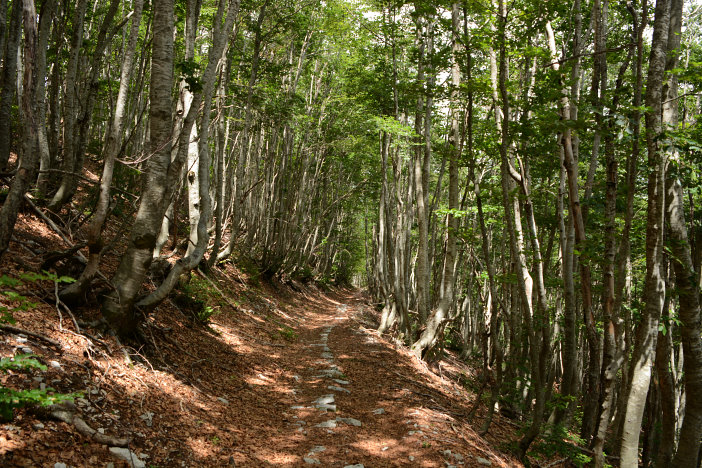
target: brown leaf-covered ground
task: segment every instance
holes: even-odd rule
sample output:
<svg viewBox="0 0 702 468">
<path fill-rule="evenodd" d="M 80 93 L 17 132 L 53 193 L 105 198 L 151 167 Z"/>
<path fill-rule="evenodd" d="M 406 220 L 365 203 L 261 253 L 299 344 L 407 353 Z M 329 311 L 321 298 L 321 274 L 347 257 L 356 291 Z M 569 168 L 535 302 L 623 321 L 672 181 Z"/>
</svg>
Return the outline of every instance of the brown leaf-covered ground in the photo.
<svg viewBox="0 0 702 468">
<path fill-rule="evenodd" d="M 141 342 L 121 343 L 100 329 L 84 328 L 79 334 L 64 308 L 59 319 L 51 280 L 26 285 L 22 291 L 38 305 L 15 313 L 18 326 L 61 342 L 61 350 L 29 335 L 26 339 L 5 331 L 0 332 L 0 354 L 11 356 L 27 345 L 46 365 L 55 360 L 61 366 L 27 374 L 16 372 L 1 376 L 2 384 L 14 388 L 36 388 L 43 384 L 62 392 L 83 392 L 76 403 L 80 416 L 93 428 L 112 436 L 132 438 L 129 447 L 149 467 L 308 466 L 305 457 L 317 459 L 320 466 L 341 467 L 357 463 L 369 467 L 402 466 L 432 467 L 459 466 L 521 466 L 508 452 L 507 444 L 517 437 L 515 424 L 497 415 L 486 439 L 475 432 L 482 422 L 483 407 L 472 422 L 466 419 L 476 395 L 458 383 L 476 379 L 471 368 L 451 354 L 431 370 L 390 339 L 376 335 L 377 313 L 358 290 L 324 291 L 309 285 L 258 282 L 229 265 L 210 273 L 211 284 L 198 273 L 192 280 L 211 295 L 208 303 L 215 311 L 208 327 L 197 322 L 183 305 L 169 299 L 145 318 Z M 108 447 L 90 440 L 65 423 L 56 421 L 38 411 L 18 410 L 14 422 L 0 424 L 0 466 L 52 467 L 58 462 L 77 467 L 129 466 L 109 453 Z M 1 273 L 13 276 L 24 270 L 38 269 L 42 259 L 37 251 L 67 247 L 38 220 L 25 212 Z M 79 321 L 98 317 L 96 298 L 90 297 L 82 307 L 71 308 Z M 311 407 L 315 398 L 334 393 L 337 412 L 327 412 Z M 360 420 L 360 427 L 340 422 L 330 429 L 314 426 L 339 417 Z M 332 356 L 323 357 L 322 337 L 329 330 L 326 342 Z M 319 376 L 330 365 L 337 366 L 338 375 Z M 117 255 L 106 256 L 104 269 L 117 264 Z M 349 390 L 330 390 L 330 384 Z"/>
</svg>

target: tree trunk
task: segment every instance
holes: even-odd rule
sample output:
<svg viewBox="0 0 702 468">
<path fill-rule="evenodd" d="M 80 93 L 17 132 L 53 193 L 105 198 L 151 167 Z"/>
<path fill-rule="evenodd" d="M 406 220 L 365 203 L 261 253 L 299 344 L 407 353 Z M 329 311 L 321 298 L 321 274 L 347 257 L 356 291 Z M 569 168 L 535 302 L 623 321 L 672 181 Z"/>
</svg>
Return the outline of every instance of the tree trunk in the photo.
<svg viewBox="0 0 702 468">
<path fill-rule="evenodd" d="M 36 78 L 42 79 L 44 71 L 35 70 L 36 60 L 37 36 L 36 11 L 33 0 L 23 0 L 14 4 L 13 9 L 21 10 L 22 23 L 24 27 L 24 56 L 27 65 L 24 69 L 23 84 L 24 90 L 21 103 L 25 129 L 21 162 L 12 183 L 6 199 L 0 211 L 0 259 L 7 250 L 17 218 L 18 212 L 27 190 L 33 181 L 36 170 L 37 154 L 35 150 L 38 124 L 36 113 Z"/>
<path fill-rule="evenodd" d="M 11 124 L 12 120 L 11 116 L 12 106 L 14 100 L 17 87 L 17 63 L 18 51 L 22 26 L 22 2 L 19 0 L 14 0 L 12 7 L 12 11 L 9 26 L 9 33 L 6 45 L 5 55 L 5 59 L 3 63 L 2 82 L 2 90 L 0 90 L 0 171 L 4 171 L 8 164 L 11 146 L 12 132 Z"/>
<path fill-rule="evenodd" d="M 153 257 L 152 253 L 167 204 L 163 197 L 167 190 L 169 166 L 171 162 L 172 103 L 171 94 L 173 83 L 173 41 L 174 13 L 172 0 L 163 0 L 153 4 L 153 28 L 150 103 L 150 151 L 152 155 L 146 163 L 146 172 L 143 179 L 143 190 L 139 207 L 132 229 L 127 249 L 112 280 L 115 289 L 103 301 L 103 314 L 113 328 L 122 336 L 134 334 L 139 321 L 133 309 L 134 302 Z"/>
<path fill-rule="evenodd" d="M 103 170 L 100 182 L 98 201 L 94 211 L 92 220 L 86 228 L 86 234 L 89 253 L 88 263 L 76 282 L 72 283 L 61 292 L 62 299 L 66 301 L 75 301 L 82 298 L 98 270 L 103 246 L 102 230 L 107 217 L 111 200 L 111 187 L 116 159 L 121 149 L 121 141 L 123 134 L 128 93 L 134 66 L 134 60 L 141 21 L 143 5 L 143 0 L 134 0 L 132 22 L 129 36 L 122 60 L 122 65 L 120 77 L 120 84 L 116 101 L 114 114 L 105 145 Z"/>
<path fill-rule="evenodd" d="M 621 466 L 626 468 L 637 466 L 640 429 L 650 380 L 659 322 L 665 291 L 662 268 L 665 188 L 664 186 L 665 164 L 660 136 L 662 131 L 660 110 L 662 103 L 662 92 L 667 50 L 671 0 L 657 0 L 646 93 L 646 137 L 648 152 L 648 209 L 646 239 L 646 259 L 645 308 L 641 322 L 638 326 L 632 360 L 630 386 L 621 443 Z"/>
</svg>

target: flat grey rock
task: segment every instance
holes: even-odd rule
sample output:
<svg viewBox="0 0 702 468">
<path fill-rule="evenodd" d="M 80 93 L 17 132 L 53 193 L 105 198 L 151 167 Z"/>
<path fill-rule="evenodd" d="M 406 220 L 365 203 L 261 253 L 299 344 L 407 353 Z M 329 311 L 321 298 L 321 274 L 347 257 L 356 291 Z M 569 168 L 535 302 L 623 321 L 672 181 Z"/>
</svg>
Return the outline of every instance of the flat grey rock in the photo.
<svg viewBox="0 0 702 468">
<path fill-rule="evenodd" d="M 358 420 L 353 418 L 345 418 L 340 417 L 336 418 L 337 423 L 338 422 L 342 422 L 346 424 L 351 425 L 358 427 L 361 427 L 362 425 L 361 421 Z"/>
<path fill-rule="evenodd" d="M 340 385 L 348 385 L 350 381 L 338 379 L 333 379 L 334 382 Z"/>
<path fill-rule="evenodd" d="M 127 461 L 132 468 L 145 468 L 146 466 L 144 462 L 139 459 L 139 457 L 128 449 L 120 447 L 110 447 L 109 450 L 111 453 L 117 457 Z"/>
<path fill-rule="evenodd" d="M 291 406 L 291 409 L 296 410 L 300 410 L 305 409 L 305 406 L 297 405 L 293 405 L 295 406 Z"/>
<path fill-rule="evenodd" d="M 315 446 L 310 450 L 310 454 L 318 453 L 326 451 L 326 447 L 322 446 Z"/>
<path fill-rule="evenodd" d="M 226 405 L 229 405 L 229 401 L 226 399 L 221 397 L 217 397 L 217 400 L 222 403 Z"/>
<path fill-rule="evenodd" d="M 335 401 L 335 395 L 333 394 L 328 394 L 320 397 L 314 401 L 314 405 L 321 404 L 333 404 Z"/>
<path fill-rule="evenodd" d="M 322 358 L 325 359 L 333 359 L 334 357 L 332 353 L 328 352 L 323 352 L 322 354 Z"/>
<path fill-rule="evenodd" d="M 33 350 L 31 348 L 27 347 L 22 347 L 21 350 L 22 353 L 25 354 L 33 354 Z"/>
<path fill-rule="evenodd" d="M 342 387 L 330 385 L 330 386 L 326 387 L 331 390 L 341 392 L 349 393 L 351 392 L 347 389 Z"/>
<path fill-rule="evenodd" d="M 344 468 L 365 468 L 363 464 L 354 464 L 352 465 L 345 465 Z"/>
<path fill-rule="evenodd" d="M 308 464 L 320 464 L 320 461 L 317 459 L 310 457 L 304 457 L 303 460 Z"/>
<path fill-rule="evenodd" d="M 489 460 L 485 459 L 481 457 L 476 457 L 476 461 L 480 464 L 486 466 L 491 466 L 492 464 L 493 463 Z"/>
<path fill-rule="evenodd" d="M 337 423 L 336 420 L 328 420 L 326 421 L 325 421 L 316 425 L 315 427 L 324 428 L 335 428 L 337 427 Z"/>
<path fill-rule="evenodd" d="M 372 411 L 373 414 L 380 415 L 385 414 L 385 412 L 386 412 L 384 408 L 378 408 Z"/>
<path fill-rule="evenodd" d="M 61 462 L 58 462 L 54 464 L 54 468 L 68 468 L 66 464 Z"/>
</svg>

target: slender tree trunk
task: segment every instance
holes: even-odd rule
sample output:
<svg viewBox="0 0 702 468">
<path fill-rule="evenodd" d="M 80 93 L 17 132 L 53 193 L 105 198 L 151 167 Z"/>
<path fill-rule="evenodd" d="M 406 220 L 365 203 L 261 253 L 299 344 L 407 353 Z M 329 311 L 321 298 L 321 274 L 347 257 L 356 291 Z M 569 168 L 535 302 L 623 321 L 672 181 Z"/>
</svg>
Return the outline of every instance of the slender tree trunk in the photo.
<svg viewBox="0 0 702 468">
<path fill-rule="evenodd" d="M 61 168 L 64 173 L 72 173 L 75 165 L 76 147 L 77 99 L 77 77 L 80 52 L 83 43 L 84 21 L 87 5 L 87 0 L 78 0 L 76 4 L 72 23 L 73 27 L 71 38 L 70 53 L 66 68 L 65 87 L 65 93 L 63 99 L 63 158 Z M 70 187 L 63 183 L 48 205 L 53 208 L 62 205 L 67 198 Z"/>
<path fill-rule="evenodd" d="M 621 466 L 627 468 L 637 466 L 640 429 L 651 376 L 651 371 L 656 342 L 659 321 L 665 293 L 662 270 L 664 207 L 665 194 L 664 189 L 665 164 L 660 135 L 662 131 L 660 110 L 662 103 L 663 82 L 666 59 L 670 18 L 671 0 L 657 0 L 646 93 L 646 137 L 648 152 L 648 209 L 646 239 L 646 260 L 645 309 L 637 331 L 633 354 L 630 380 L 631 384 L 627 405 L 621 444 Z"/>
<path fill-rule="evenodd" d="M 13 1 L 11 16 L 9 26 L 9 33 L 6 45 L 2 74 L 2 88 L 0 91 L 0 171 L 4 171 L 8 164 L 11 146 L 12 134 L 12 129 L 11 125 L 12 119 L 11 113 L 17 87 L 17 63 L 18 51 L 22 26 L 22 2 L 19 0 Z"/>
<path fill-rule="evenodd" d="M 203 113 L 201 120 L 201 137 L 198 144 L 199 157 L 198 162 L 198 174 L 197 178 L 200 198 L 199 207 L 200 212 L 197 227 L 197 243 L 190 253 L 179 259 L 169 272 L 165 280 L 158 286 L 156 290 L 137 303 L 141 307 L 152 307 L 164 300 L 175 286 L 181 274 L 195 268 L 201 261 L 206 251 L 209 239 L 208 230 L 208 223 L 211 216 L 211 203 L 209 186 L 210 172 L 209 139 L 208 135 L 211 107 L 217 68 L 222 59 L 223 52 L 228 38 L 239 9 L 239 0 L 219 0 L 218 9 L 214 18 L 213 45 L 209 52 L 209 60 L 203 76 L 203 89 L 202 93 Z M 195 98 L 191 111 L 196 110 L 200 100 Z M 227 9 L 224 24 L 221 20 Z"/>
<path fill-rule="evenodd" d="M 121 142 L 124 132 L 124 126 L 128 94 L 132 76 L 143 6 L 143 0 L 133 0 L 132 24 L 122 60 L 122 67 L 120 77 L 120 84 L 116 101 L 114 114 L 105 145 L 103 170 L 100 182 L 98 201 L 94 211 L 92 220 L 85 230 L 89 252 L 88 263 L 76 282 L 72 283 L 61 292 L 62 298 L 67 301 L 75 301 L 82 298 L 98 270 L 99 264 L 104 243 L 102 237 L 102 230 L 108 215 L 111 198 L 111 189 L 116 159 L 121 149 Z"/>
<path fill-rule="evenodd" d="M 33 182 L 36 170 L 37 154 L 35 150 L 38 123 L 36 113 L 36 78 L 43 79 L 44 70 L 35 70 L 37 38 L 36 10 L 33 0 L 18 0 L 12 7 L 21 10 L 22 23 L 24 27 L 24 56 L 27 64 L 24 69 L 23 84 L 24 90 L 21 103 L 25 129 L 21 162 L 12 183 L 8 194 L 0 211 L 0 259 L 7 250 L 16 221 L 19 209 L 29 185 Z"/>
</svg>

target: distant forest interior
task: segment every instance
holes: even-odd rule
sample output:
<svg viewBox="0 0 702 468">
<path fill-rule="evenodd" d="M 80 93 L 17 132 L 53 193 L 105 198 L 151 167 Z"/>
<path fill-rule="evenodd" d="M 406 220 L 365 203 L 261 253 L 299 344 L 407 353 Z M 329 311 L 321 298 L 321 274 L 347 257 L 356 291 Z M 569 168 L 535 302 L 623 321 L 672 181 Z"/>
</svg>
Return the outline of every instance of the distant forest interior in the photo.
<svg viewBox="0 0 702 468">
<path fill-rule="evenodd" d="M 508 424 L 513 432 L 499 449 L 524 466 L 558 466 L 694 468 L 702 467 L 702 124 L 702 1 L 696 0 L 475 0 L 447 1 L 303 0 L 0 0 L 0 335 L 10 338 L 32 326 L 30 312 L 46 306 L 46 317 L 100 348 L 96 337 L 133 347 L 166 364 L 159 344 L 179 339 L 152 335 L 159 311 L 197 307 L 198 334 L 211 333 L 210 318 L 232 304 L 235 285 L 266 284 L 298 295 L 310 290 L 365 295 L 376 335 L 443 379 L 441 360 L 450 356 L 471 367 L 472 410 L 462 416 L 482 437 Z M 0 416 L 9 422 L 24 407 L 60 405 L 71 389 L 30 392 L 13 380 L 14 373 L 46 368 L 46 362 L 1 347 Z M 276 322 L 282 345 L 258 336 L 258 345 L 287 346 L 307 332 Z M 198 292 L 220 296 L 218 306 L 205 305 Z M 406 461 L 393 466 L 445 466 Z M 465 464 L 492 463 L 480 456 Z M 219 466 L 204 457 L 198 466 Z"/>
</svg>

